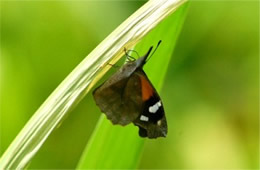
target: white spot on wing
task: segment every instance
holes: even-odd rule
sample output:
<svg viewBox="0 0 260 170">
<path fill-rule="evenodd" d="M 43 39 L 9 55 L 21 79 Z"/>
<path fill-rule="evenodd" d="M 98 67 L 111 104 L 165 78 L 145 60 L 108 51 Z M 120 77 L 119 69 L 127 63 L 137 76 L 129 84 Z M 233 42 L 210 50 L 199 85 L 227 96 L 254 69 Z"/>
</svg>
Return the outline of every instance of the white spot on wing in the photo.
<svg viewBox="0 0 260 170">
<path fill-rule="evenodd" d="M 156 113 L 160 106 L 161 107 L 162 106 L 161 101 L 158 101 L 158 102 L 154 104 L 154 105 L 149 107 L 149 112 L 152 113 Z"/>
<path fill-rule="evenodd" d="M 140 120 L 143 121 L 148 121 L 149 119 L 147 116 L 141 115 Z"/>
</svg>

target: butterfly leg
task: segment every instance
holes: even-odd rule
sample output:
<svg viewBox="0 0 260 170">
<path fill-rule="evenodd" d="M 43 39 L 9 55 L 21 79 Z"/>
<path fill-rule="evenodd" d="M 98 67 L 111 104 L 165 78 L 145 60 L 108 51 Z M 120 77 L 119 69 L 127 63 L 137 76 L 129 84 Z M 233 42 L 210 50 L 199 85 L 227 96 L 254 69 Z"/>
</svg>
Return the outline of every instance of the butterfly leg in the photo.
<svg viewBox="0 0 260 170">
<path fill-rule="evenodd" d="M 134 50 L 128 50 L 125 48 L 124 47 L 125 54 L 128 61 L 135 61 L 136 59 L 128 54 L 128 52 L 135 52 L 139 58 L 140 58 L 139 54 Z"/>
<path fill-rule="evenodd" d="M 108 63 L 107 65 L 109 65 L 113 67 L 114 68 L 119 68 L 120 66 L 113 64 Z"/>
</svg>

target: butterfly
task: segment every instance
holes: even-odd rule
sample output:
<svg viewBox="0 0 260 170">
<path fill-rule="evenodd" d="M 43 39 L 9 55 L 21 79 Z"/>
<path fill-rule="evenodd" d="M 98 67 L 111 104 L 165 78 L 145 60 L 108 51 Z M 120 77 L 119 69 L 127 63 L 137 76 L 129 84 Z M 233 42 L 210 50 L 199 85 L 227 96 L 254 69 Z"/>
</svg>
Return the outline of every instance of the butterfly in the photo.
<svg viewBox="0 0 260 170">
<path fill-rule="evenodd" d="M 167 133 L 167 123 L 163 106 L 162 102 L 159 95 L 149 79 L 148 78 L 143 69 L 143 67 L 149 59 L 148 57 L 154 47 L 150 47 L 147 53 L 142 57 L 138 59 L 134 59 L 126 53 L 131 59 L 125 64 L 113 75 L 101 85 L 93 91 L 93 96 L 96 104 L 100 109 L 107 117 L 114 124 L 118 124 L 123 126 L 127 125 L 131 123 L 139 127 L 139 136 L 144 137 L 153 138 L 162 137 L 166 137 Z M 155 52 L 161 42 L 159 41 L 155 50 L 151 55 Z"/>
</svg>

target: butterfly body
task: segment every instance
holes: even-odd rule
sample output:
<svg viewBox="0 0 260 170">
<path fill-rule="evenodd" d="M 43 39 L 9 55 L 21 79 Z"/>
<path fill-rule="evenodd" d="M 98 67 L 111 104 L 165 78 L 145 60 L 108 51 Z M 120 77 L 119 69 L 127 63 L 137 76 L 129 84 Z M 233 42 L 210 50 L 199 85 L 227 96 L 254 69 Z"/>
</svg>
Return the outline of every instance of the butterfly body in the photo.
<svg viewBox="0 0 260 170">
<path fill-rule="evenodd" d="M 167 133 L 167 124 L 162 103 L 160 98 L 154 87 L 152 85 L 147 76 L 143 70 L 143 67 L 146 62 L 149 55 L 152 49 L 152 46 L 148 51 L 146 55 L 134 61 L 130 61 L 123 65 L 119 70 L 100 86 L 94 90 L 93 95 L 97 105 L 101 110 L 113 124 L 119 124 L 124 126 L 130 123 L 134 123 L 135 125 L 139 127 L 139 135 L 142 137 L 154 138 L 161 137 L 165 137 Z"/>
</svg>

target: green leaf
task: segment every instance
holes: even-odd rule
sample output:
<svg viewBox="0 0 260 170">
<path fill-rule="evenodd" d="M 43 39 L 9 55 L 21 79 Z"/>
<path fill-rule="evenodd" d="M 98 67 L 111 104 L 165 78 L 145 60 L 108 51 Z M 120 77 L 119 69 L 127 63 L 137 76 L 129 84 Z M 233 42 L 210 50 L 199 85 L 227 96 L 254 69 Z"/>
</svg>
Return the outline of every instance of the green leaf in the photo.
<svg viewBox="0 0 260 170">
<path fill-rule="evenodd" d="M 138 128 L 132 124 L 124 127 L 117 125 L 113 125 L 102 113 L 102 115 L 91 138 L 88 143 L 82 155 L 77 168 L 82 169 L 94 169 L 104 168 L 108 169 L 112 168 L 116 168 L 120 169 L 125 168 L 137 168 L 142 152 L 144 141 L 150 139 L 144 139 L 138 136 Z M 135 49 L 141 55 L 145 54 L 151 45 L 156 45 L 160 39 L 162 43 L 153 56 L 143 68 L 159 93 L 162 88 L 164 80 L 164 78 L 167 72 L 168 65 L 172 56 L 172 53 L 177 40 L 177 38 L 183 23 L 187 9 L 187 4 L 184 5 L 158 25 L 155 29 L 142 39 Z"/>
</svg>

